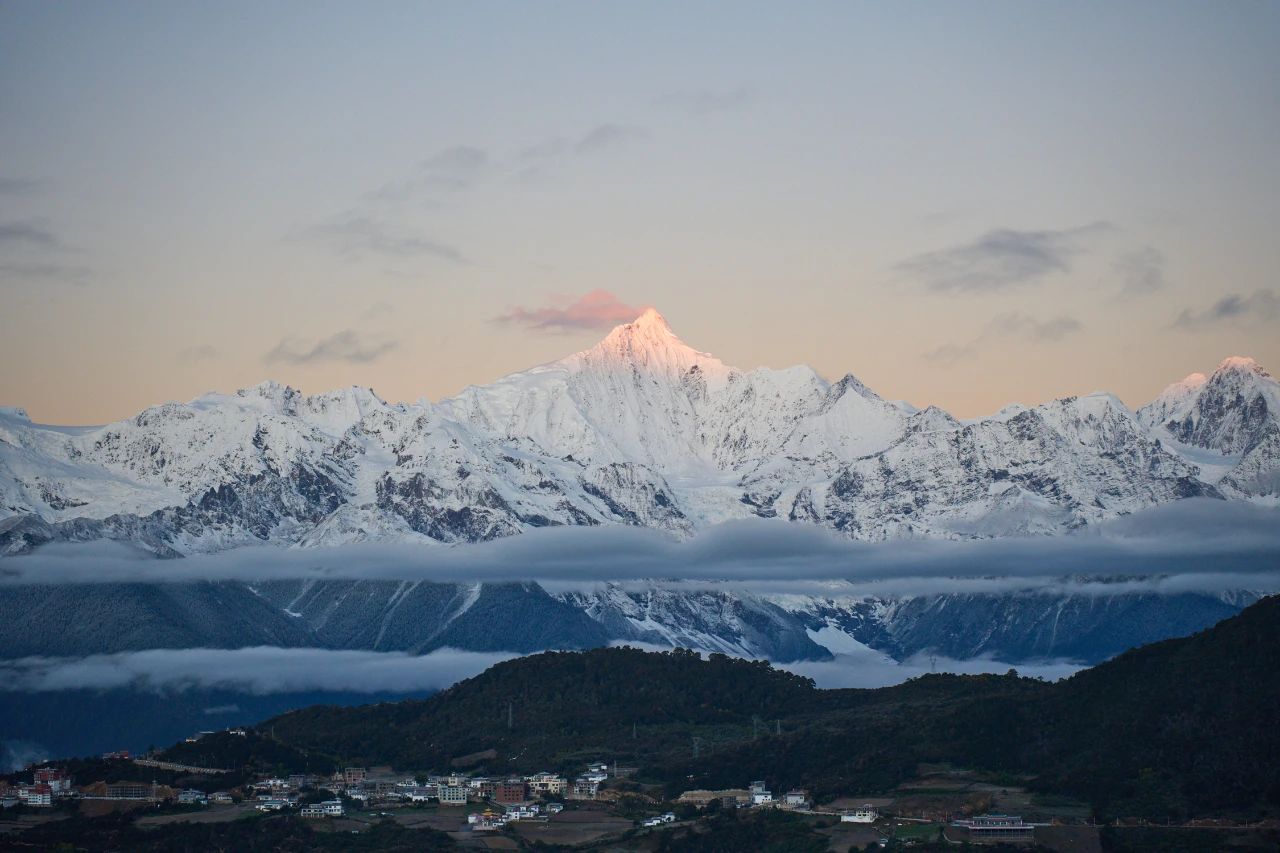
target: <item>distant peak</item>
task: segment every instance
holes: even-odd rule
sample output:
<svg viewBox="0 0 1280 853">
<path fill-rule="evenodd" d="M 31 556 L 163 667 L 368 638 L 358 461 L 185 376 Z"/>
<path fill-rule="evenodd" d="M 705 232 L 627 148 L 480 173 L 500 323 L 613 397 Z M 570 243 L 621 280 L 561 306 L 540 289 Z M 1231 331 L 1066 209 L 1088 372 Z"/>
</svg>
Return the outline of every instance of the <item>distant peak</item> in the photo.
<svg viewBox="0 0 1280 853">
<path fill-rule="evenodd" d="M 644 310 L 636 319 L 627 325 L 642 328 L 658 328 L 670 332 L 670 327 L 664 316 L 653 307 L 649 307 Z"/>
<path fill-rule="evenodd" d="M 590 349 L 569 358 L 567 362 L 606 364 L 625 364 L 650 370 L 683 374 L 696 366 L 703 375 L 714 376 L 728 375 L 729 368 L 709 354 L 691 348 L 674 333 L 663 316 L 656 309 L 648 308 L 633 321 L 616 326 L 606 337 Z"/>
<path fill-rule="evenodd" d="M 1270 375 L 1254 358 L 1243 356 L 1232 356 L 1223 360 L 1219 365 L 1215 373 L 1234 372 L 1246 372 L 1264 376 Z"/>
</svg>

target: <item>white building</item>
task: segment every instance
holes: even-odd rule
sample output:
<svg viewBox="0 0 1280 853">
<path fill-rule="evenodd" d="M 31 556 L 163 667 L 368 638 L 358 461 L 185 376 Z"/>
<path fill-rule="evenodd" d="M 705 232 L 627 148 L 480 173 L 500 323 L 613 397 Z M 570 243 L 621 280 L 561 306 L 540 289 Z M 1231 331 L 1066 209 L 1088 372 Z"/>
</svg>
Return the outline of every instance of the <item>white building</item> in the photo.
<svg viewBox="0 0 1280 853">
<path fill-rule="evenodd" d="M 852 810 L 848 810 L 842 813 L 840 818 L 841 822 L 860 823 L 874 823 L 878 818 L 878 811 L 869 804 L 864 805 Z"/>
<path fill-rule="evenodd" d="M 546 795 L 559 795 L 564 793 L 567 783 L 565 778 L 555 774 L 542 772 L 524 778 L 528 784 L 531 793 Z"/>
<path fill-rule="evenodd" d="M 794 789 L 787 792 L 784 796 L 783 804 L 789 808 L 800 809 L 806 808 L 809 802 L 807 793 L 799 789 Z"/>
<path fill-rule="evenodd" d="M 52 805 L 52 791 L 49 785 L 41 783 L 36 785 L 23 786 L 17 790 L 19 800 L 29 806 L 40 807 L 48 807 Z"/>
<path fill-rule="evenodd" d="M 444 784 L 439 786 L 438 791 L 438 798 L 441 805 L 464 805 L 467 803 L 469 788 L 467 785 Z"/>
<path fill-rule="evenodd" d="M 205 805 L 208 801 L 206 794 L 202 791 L 191 789 L 187 789 L 179 792 L 177 799 L 178 803 L 183 804 L 194 804 Z"/>
<path fill-rule="evenodd" d="M 341 800 L 329 800 L 305 806 L 301 810 L 301 816 L 307 818 L 342 817 L 345 813 Z"/>
</svg>

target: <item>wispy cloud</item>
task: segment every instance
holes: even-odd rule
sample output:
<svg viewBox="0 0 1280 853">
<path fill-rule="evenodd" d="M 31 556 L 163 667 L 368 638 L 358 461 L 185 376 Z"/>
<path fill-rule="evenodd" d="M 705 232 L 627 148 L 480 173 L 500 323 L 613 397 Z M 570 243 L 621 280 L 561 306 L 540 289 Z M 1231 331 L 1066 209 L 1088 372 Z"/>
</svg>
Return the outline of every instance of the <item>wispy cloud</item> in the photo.
<svg viewBox="0 0 1280 853">
<path fill-rule="evenodd" d="M 653 530 L 625 527 L 543 528 L 517 536 L 460 548 L 434 548 L 390 543 L 307 549 L 249 547 L 166 562 L 117 542 L 49 544 L 28 555 L 0 559 L 0 584 L 145 582 L 233 580 L 261 581 L 284 578 L 461 581 L 465 582 L 531 580 L 581 585 L 656 578 L 682 578 L 684 583 L 739 584 L 748 589 L 813 591 L 812 582 L 836 582 L 842 594 L 924 594 L 929 592 L 1044 590 L 1081 575 L 1128 579 L 1094 584 L 1096 594 L 1119 591 L 1167 592 L 1280 589 L 1280 509 L 1236 501 L 1187 498 L 1060 536 L 1035 536 L 988 540 L 901 540 L 885 543 L 855 542 L 819 528 L 782 521 L 753 519 L 721 524 L 680 542 Z M 1091 591 L 1076 582 L 1071 590 Z"/>
<path fill-rule="evenodd" d="M 320 362 L 368 363 L 397 348 L 398 341 L 365 341 L 355 330 L 347 329 L 311 344 L 287 337 L 265 354 L 264 361 L 269 364 L 276 363 L 299 365 Z"/>
<path fill-rule="evenodd" d="M 1274 321 L 1280 317 L 1280 296 L 1272 289 L 1260 289 L 1249 295 L 1231 294 L 1223 297 L 1201 311 L 1184 309 L 1174 321 L 1173 326 L 1190 330 L 1201 330 L 1224 325 L 1247 325 Z"/>
<path fill-rule="evenodd" d="M 1022 231 L 1009 229 L 993 230 L 968 243 L 916 255 L 897 264 L 898 272 L 917 280 L 932 291 L 964 293 L 991 292 L 1033 282 L 1053 274 L 1070 272 L 1073 259 L 1083 251 L 1091 240 L 1115 230 L 1109 223 L 1100 222 L 1063 230 Z"/>
<path fill-rule="evenodd" d="M 436 690 L 483 671 L 497 662 L 517 656 L 513 653 L 484 653 L 442 649 L 423 656 L 405 653 L 297 648 L 254 647 L 238 649 L 160 649 L 76 658 L 26 658 L 0 662 L 0 691 L 41 692 L 75 689 L 107 689 L 130 688 L 155 691 L 199 688 L 236 689 L 257 695 L 321 690 L 373 693 Z M 229 712 L 229 707 L 206 709 L 206 713 Z"/>
<path fill-rule="evenodd" d="M 585 133 L 574 145 L 575 152 L 579 154 L 592 154 L 638 141 L 646 139 L 649 134 L 642 128 L 627 125 L 609 124 L 602 124 Z"/>
<path fill-rule="evenodd" d="M 745 109 L 758 100 L 758 92 L 752 87 L 744 85 L 728 90 L 704 90 L 673 93 L 656 99 L 658 105 L 667 106 L 692 116 L 700 117 Z"/>
<path fill-rule="evenodd" d="M 1145 247 L 1122 255 L 1114 261 L 1113 268 L 1122 280 L 1121 296 L 1142 296 L 1164 289 L 1165 285 L 1164 271 L 1165 261 L 1163 254 L 1152 247 Z"/>
<path fill-rule="evenodd" d="M 535 308 L 519 306 L 493 319 L 497 322 L 521 325 L 534 330 L 552 332 L 565 332 L 589 329 L 605 329 L 635 319 L 644 309 L 623 303 L 611 291 L 596 289 L 578 297 L 566 296 L 551 297 L 550 304 Z"/>
<path fill-rule="evenodd" d="M 35 282 L 46 282 L 79 286 L 86 284 L 91 276 L 91 271 L 88 267 L 54 262 L 30 262 L 0 263 L 0 283 L 29 284 Z"/>
<path fill-rule="evenodd" d="M 49 227 L 46 223 L 34 220 L 0 222 L 0 246 L 25 246 L 46 249 L 59 249 L 64 248 L 62 241 Z"/>
<path fill-rule="evenodd" d="M 1056 342 L 1081 330 L 1083 325 L 1075 318 L 1063 315 L 1042 321 L 1021 313 L 1011 312 L 994 317 L 977 336 L 963 343 L 947 343 L 924 354 L 926 359 L 944 364 L 953 364 L 975 356 L 987 346 L 999 340 L 1015 338 L 1031 343 Z"/>
<path fill-rule="evenodd" d="M 386 185 L 370 194 L 370 198 L 376 201 L 401 201 L 413 198 L 429 199 L 434 195 L 458 193 L 471 188 L 495 168 L 487 151 L 477 147 L 462 145 L 442 150 L 426 158 L 415 173 L 395 182 Z"/>
<path fill-rule="evenodd" d="M 348 256 L 376 255 L 402 257 L 429 256 L 457 263 L 465 263 L 466 259 L 457 247 L 397 228 L 381 220 L 366 215 L 350 214 L 311 227 L 305 231 L 307 235 L 328 245 L 341 254 Z"/>
</svg>

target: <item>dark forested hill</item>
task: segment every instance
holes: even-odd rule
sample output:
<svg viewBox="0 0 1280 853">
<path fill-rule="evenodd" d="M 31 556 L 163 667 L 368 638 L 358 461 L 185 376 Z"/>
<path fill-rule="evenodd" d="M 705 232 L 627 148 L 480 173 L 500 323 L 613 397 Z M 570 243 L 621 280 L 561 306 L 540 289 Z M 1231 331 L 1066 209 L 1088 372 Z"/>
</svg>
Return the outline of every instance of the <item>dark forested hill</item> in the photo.
<svg viewBox="0 0 1280 853">
<path fill-rule="evenodd" d="M 818 690 L 806 679 L 756 663 L 716 655 L 705 660 L 690 652 L 648 653 L 629 648 L 547 653 L 505 662 L 430 699 L 351 708 L 315 707 L 282 715 L 258 728 L 286 745 L 356 763 L 389 763 L 405 769 L 446 768 L 462 757 L 492 749 L 496 756 L 476 763 L 491 771 L 573 768 L 596 757 L 635 763 L 673 788 L 737 785 L 761 777 L 778 787 L 804 784 L 820 796 L 890 787 L 911 775 L 919 762 L 948 762 L 977 769 L 1028 775 L 1037 788 L 1087 797 L 1101 816 L 1280 815 L 1280 597 L 1270 597 L 1198 635 L 1137 649 L 1058 684 L 1017 677 L 931 675 L 879 690 Z"/>
</svg>

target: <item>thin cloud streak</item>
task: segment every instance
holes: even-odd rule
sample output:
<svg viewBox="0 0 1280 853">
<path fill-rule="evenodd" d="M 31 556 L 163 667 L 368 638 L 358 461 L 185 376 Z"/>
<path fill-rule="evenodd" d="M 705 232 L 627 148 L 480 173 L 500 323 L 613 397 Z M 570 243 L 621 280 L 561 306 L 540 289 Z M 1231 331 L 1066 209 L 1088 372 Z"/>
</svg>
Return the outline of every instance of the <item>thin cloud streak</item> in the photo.
<svg viewBox="0 0 1280 853">
<path fill-rule="evenodd" d="M 309 346 L 291 338 L 284 339 L 264 356 L 264 361 L 269 364 L 281 363 L 295 365 L 301 365 L 319 362 L 343 362 L 355 364 L 369 363 L 398 348 L 398 341 L 371 342 L 362 339 L 356 331 L 348 329 L 336 333 Z"/>
<path fill-rule="evenodd" d="M 603 289 L 597 289 L 577 297 L 567 296 L 552 297 L 551 304 L 536 308 L 518 306 L 492 319 L 498 323 L 519 325 L 535 331 L 562 333 L 591 329 L 603 330 L 635 319 L 645 309 L 623 303 L 615 294 Z"/>
<path fill-rule="evenodd" d="M 1109 223 L 1099 222 L 1065 230 L 1022 231 L 1004 228 L 990 231 L 969 243 L 916 255 L 899 263 L 896 268 L 900 273 L 917 280 L 928 289 L 936 292 L 967 293 L 995 292 L 1037 281 L 1055 273 L 1069 273 L 1075 257 L 1081 253 L 1093 239 L 1115 230 Z"/>
<path fill-rule="evenodd" d="M 0 662 L 0 692 L 44 692 L 77 689 L 111 689 L 130 688 L 157 692 L 193 688 L 238 690 L 258 695 L 319 690 L 369 693 L 430 691 L 442 689 L 462 679 L 476 675 L 496 663 L 518 656 L 515 652 L 480 653 L 447 648 L 416 656 L 407 653 L 299 648 L 253 647 L 238 649 L 159 649 L 75 658 L 32 657 Z"/>
<path fill-rule="evenodd" d="M 45 249 L 59 249 L 64 247 L 60 238 L 44 223 L 32 220 L 0 222 L 0 246 L 27 246 Z"/>
<path fill-rule="evenodd" d="M 609 149 L 646 139 L 649 134 L 642 128 L 628 125 L 608 124 L 602 124 L 587 132 L 574 146 L 575 153 L 581 154 L 594 154 Z"/>
<path fill-rule="evenodd" d="M 399 257 L 433 257 L 459 264 L 466 263 L 466 259 L 457 247 L 419 235 L 403 232 L 378 219 L 362 215 L 348 215 L 307 229 L 305 233 L 312 238 L 327 244 L 341 255 L 352 257 L 375 255 Z"/>
<path fill-rule="evenodd" d="M 1230 294 L 1221 298 L 1208 307 L 1198 312 L 1185 308 L 1174 321 L 1173 327 L 1196 331 L 1225 325 L 1244 325 L 1269 322 L 1280 318 L 1280 296 L 1272 289 L 1260 289 L 1249 295 Z"/>
<path fill-rule="evenodd" d="M 925 359 L 947 365 L 955 364 L 975 356 L 987 346 L 1002 339 L 1018 338 L 1032 343 L 1056 342 L 1083 329 L 1082 324 L 1074 318 L 1064 315 L 1041 321 L 1024 314 L 1012 312 L 994 317 L 979 335 L 964 343 L 950 343 L 942 345 L 924 354 Z"/>
</svg>

